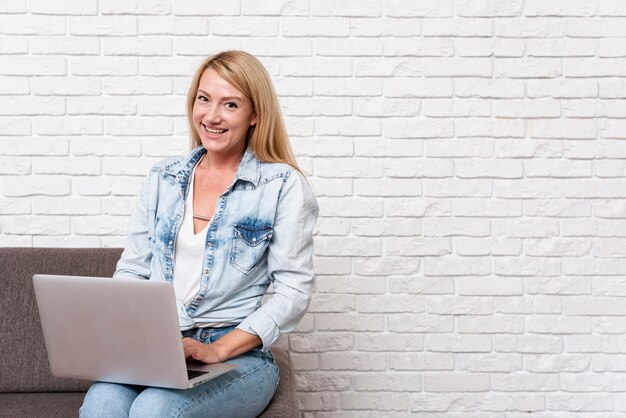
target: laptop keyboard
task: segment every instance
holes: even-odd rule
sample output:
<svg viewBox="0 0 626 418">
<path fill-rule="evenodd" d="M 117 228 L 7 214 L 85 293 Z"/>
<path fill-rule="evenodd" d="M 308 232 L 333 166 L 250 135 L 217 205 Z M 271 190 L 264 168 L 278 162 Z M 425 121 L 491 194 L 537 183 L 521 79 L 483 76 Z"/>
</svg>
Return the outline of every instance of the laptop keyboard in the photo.
<svg viewBox="0 0 626 418">
<path fill-rule="evenodd" d="M 205 371 L 191 370 L 187 370 L 188 376 L 188 377 L 190 380 L 197 377 L 210 373 L 211 372 Z"/>
</svg>

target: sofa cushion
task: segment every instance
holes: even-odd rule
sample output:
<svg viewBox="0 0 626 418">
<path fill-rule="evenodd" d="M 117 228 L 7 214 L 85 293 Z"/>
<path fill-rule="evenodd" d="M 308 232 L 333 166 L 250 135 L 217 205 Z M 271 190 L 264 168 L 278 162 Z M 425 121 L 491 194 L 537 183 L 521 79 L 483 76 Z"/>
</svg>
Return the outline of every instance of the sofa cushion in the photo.
<svg viewBox="0 0 626 418">
<path fill-rule="evenodd" d="M 122 250 L 118 249 L 4 248 L 0 248 L 0 265 L 2 269 L 0 300 L 2 311 L 0 321 L 0 393 L 13 392 L 68 392 L 84 390 L 89 387 L 89 382 L 69 379 L 53 378 L 50 372 L 32 285 L 32 276 L 36 273 L 111 277 Z"/>
<path fill-rule="evenodd" d="M 78 417 L 78 411 L 82 403 L 85 394 L 81 392 L 59 392 L 55 393 L 18 393 L 0 394 L 0 416 L 5 417 L 51 418 L 67 418 Z"/>
</svg>

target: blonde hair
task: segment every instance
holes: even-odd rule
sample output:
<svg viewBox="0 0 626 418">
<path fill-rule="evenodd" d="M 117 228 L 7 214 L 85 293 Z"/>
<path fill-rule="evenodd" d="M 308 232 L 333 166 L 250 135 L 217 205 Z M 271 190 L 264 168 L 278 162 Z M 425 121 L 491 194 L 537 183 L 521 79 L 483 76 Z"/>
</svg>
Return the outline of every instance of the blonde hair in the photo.
<svg viewBox="0 0 626 418">
<path fill-rule="evenodd" d="M 256 114 L 256 124 L 248 129 L 246 143 L 252 150 L 259 160 L 265 162 L 280 162 L 289 164 L 300 171 L 291 148 L 276 93 L 269 75 L 264 67 L 257 58 L 246 52 L 233 50 L 221 52 L 205 59 L 196 71 L 193 77 L 187 98 L 187 115 L 190 131 L 192 148 L 202 145 L 201 141 L 192 121 L 193 109 L 201 76 L 208 69 L 213 69 L 225 80 L 248 98 L 253 103 L 253 109 Z"/>
</svg>

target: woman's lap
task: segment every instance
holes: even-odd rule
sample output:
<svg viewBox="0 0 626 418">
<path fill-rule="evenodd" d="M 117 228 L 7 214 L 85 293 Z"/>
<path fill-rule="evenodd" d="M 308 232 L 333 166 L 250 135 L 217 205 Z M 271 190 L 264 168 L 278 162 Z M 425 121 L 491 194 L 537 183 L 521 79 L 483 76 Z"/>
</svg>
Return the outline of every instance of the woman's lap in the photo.
<svg viewBox="0 0 626 418">
<path fill-rule="evenodd" d="M 271 353 L 264 353 L 259 350 L 252 350 L 226 362 L 235 363 L 240 367 L 193 388 L 183 390 L 99 382 L 95 383 L 89 390 L 80 411 L 82 417 L 138 417 L 257 417 L 271 400 L 278 382 L 278 369 L 274 363 Z"/>
</svg>

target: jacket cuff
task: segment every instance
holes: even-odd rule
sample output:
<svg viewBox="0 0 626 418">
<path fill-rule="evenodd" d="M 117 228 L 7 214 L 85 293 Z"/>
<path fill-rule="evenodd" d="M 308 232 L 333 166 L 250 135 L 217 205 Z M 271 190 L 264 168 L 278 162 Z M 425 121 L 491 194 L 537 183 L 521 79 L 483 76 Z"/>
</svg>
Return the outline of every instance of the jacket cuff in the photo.
<svg viewBox="0 0 626 418">
<path fill-rule="evenodd" d="M 246 332 L 259 336 L 263 342 L 262 351 L 267 352 L 280 336 L 280 332 L 278 326 L 269 315 L 261 311 L 256 311 L 241 322 L 237 327 L 238 328 Z"/>
</svg>

